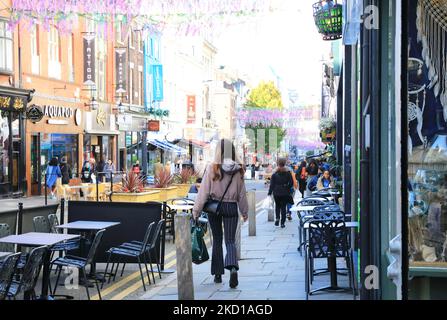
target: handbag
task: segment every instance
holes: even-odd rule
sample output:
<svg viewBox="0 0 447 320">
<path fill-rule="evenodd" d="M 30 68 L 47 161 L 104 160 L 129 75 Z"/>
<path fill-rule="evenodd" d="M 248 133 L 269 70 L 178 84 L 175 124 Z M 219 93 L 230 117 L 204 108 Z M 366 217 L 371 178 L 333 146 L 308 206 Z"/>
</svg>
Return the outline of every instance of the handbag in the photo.
<svg viewBox="0 0 447 320">
<path fill-rule="evenodd" d="M 215 200 L 211 198 L 208 199 L 203 208 L 202 211 L 206 212 L 208 214 L 213 214 L 218 215 L 220 210 L 221 205 L 226 194 L 233 180 L 234 174 L 234 172 L 231 177 L 231 179 L 225 190 L 225 191 L 220 201 L 219 200 Z"/>
<path fill-rule="evenodd" d="M 204 240 L 204 235 L 205 233 L 203 228 L 198 224 L 197 224 L 192 227 L 191 231 L 192 249 L 192 262 L 195 264 L 200 264 L 205 262 L 209 260 L 209 256 L 205 241 Z"/>
</svg>

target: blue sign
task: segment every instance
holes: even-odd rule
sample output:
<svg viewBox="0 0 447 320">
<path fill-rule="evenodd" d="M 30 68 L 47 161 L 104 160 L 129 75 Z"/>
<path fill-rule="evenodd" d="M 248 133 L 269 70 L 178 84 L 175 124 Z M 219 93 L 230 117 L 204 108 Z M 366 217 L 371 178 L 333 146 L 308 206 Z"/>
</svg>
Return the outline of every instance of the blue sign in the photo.
<svg viewBox="0 0 447 320">
<path fill-rule="evenodd" d="M 163 70 L 162 65 L 153 65 L 152 68 L 153 68 L 152 72 L 153 76 L 153 100 L 159 102 L 159 101 L 163 101 Z"/>
</svg>

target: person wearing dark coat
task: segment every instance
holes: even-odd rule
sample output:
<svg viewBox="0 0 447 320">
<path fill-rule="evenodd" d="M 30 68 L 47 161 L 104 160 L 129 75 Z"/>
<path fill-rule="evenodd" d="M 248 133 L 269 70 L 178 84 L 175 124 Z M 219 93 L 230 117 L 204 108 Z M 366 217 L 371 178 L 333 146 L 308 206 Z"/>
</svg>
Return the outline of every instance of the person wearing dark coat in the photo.
<svg viewBox="0 0 447 320">
<path fill-rule="evenodd" d="M 294 184 L 291 172 L 286 168 L 286 162 L 287 162 L 285 158 L 279 158 L 278 161 L 278 166 L 277 171 L 273 174 L 270 182 L 270 186 L 268 194 L 270 197 L 273 193 L 276 207 L 276 217 L 275 226 L 279 226 L 280 221 L 281 223 L 281 228 L 285 228 L 285 223 L 287 215 L 287 204 L 293 204 L 293 198 L 291 192 Z"/>
<path fill-rule="evenodd" d="M 60 168 L 62 176 L 62 184 L 69 184 L 71 169 L 69 165 L 68 166 L 66 157 L 62 157 L 61 161 L 60 162 Z"/>
</svg>

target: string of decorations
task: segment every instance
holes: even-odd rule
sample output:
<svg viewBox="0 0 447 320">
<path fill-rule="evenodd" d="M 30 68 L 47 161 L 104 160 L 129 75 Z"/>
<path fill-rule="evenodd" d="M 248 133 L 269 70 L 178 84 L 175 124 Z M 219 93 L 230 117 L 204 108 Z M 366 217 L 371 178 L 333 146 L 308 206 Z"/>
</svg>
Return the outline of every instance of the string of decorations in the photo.
<svg viewBox="0 0 447 320">
<path fill-rule="evenodd" d="M 271 10 L 271 0 L 181 0 L 99 0 L 95 1 L 87 0 L 12 0 L 10 27 L 13 28 L 20 22 L 24 21 L 26 26 L 32 26 L 39 23 L 42 27 L 48 30 L 51 25 L 56 26 L 60 32 L 67 33 L 77 27 L 80 18 L 90 19 L 108 36 L 110 22 L 124 27 L 129 27 L 136 18 L 144 29 L 151 29 L 160 32 L 170 32 L 179 35 L 202 35 L 206 32 L 220 32 L 230 25 L 235 24 Z"/>
</svg>

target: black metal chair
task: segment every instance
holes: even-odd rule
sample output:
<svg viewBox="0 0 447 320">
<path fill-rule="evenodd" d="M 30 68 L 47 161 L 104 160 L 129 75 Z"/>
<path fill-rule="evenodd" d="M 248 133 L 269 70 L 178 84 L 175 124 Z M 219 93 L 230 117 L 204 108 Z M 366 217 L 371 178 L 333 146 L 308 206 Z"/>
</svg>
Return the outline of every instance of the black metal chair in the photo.
<svg viewBox="0 0 447 320">
<path fill-rule="evenodd" d="M 2 238 L 8 236 L 12 234 L 9 225 L 5 223 L 1 224 L 0 225 L 0 238 Z M 0 243 L 0 252 L 9 252 L 13 253 L 15 252 L 15 248 L 14 244 L 4 243 Z M 19 261 L 15 269 L 22 270 L 26 263 L 29 253 L 24 252 L 26 253 L 21 253 Z M 0 258 L 0 267 L 4 262 L 5 256 L 4 258 Z"/>
<path fill-rule="evenodd" d="M 146 291 L 146 287 L 142 270 L 141 264 L 144 263 L 149 282 L 150 285 L 151 283 L 150 277 L 147 265 L 146 254 L 147 249 L 146 249 L 152 235 L 152 231 L 155 225 L 155 221 L 149 224 L 147 229 L 141 246 L 138 248 L 128 243 L 125 243 L 117 247 L 112 247 L 107 251 L 108 257 L 105 271 L 104 272 L 104 277 L 106 277 L 110 261 L 113 261 L 113 256 L 116 256 L 119 260 L 122 258 L 134 258 L 137 260 L 143 285 L 144 291 Z M 112 262 L 111 273 L 109 277 L 109 283 L 113 272 L 114 266 L 114 262 Z M 118 261 L 114 275 L 114 279 L 118 271 L 119 261 Z M 153 272 L 152 263 L 151 268 L 153 278 L 155 284 L 155 280 Z M 125 263 L 124 263 L 121 275 L 122 275 L 124 271 Z"/>
<path fill-rule="evenodd" d="M 0 238 L 2 238 L 11 235 L 10 225 L 9 227 L 9 225 L 5 223 L 1 223 L 0 226 Z M 0 252 L 14 252 L 14 244 L 0 243 Z"/>
<path fill-rule="evenodd" d="M 299 241 L 299 246 L 297 250 L 299 251 L 301 256 L 303 255 L 302 253 L 302 249 L 305 244 L 305 242 L 303 233 L 304 224 L 309 221 L 312 217 L 310 216 L 312 212 L 313 211 L 302 211 L 298 213 L 299 224 L 298 229 Z M 311 198 L 313 197 L 308 197 L 298 202 L 297 206 L 324 206 L 328 204 L 328 202 L 317 199 Z"/>
<path fill-rule="evenodd" d="M 153 256 L 152 254 L 154 251 L 157 268 L 160 280 L 161 279 L 160 262 L 160 258 L 157 253 L 156 249 L 159 239 L 161 239 L 161 233 L 165 225 L 165 220 L 161 219 L 157 224 L 153 233 L 146 247 L 146 251 L 148 256 L 148 260 L 151 265 L 151 271 L 152 269 L 152 258 Z M 139 241 L 133 241 L 122 245 L 127 248 L 132 248 L 135 250 L 140 250 L 143 245 L 143 243 Z M 123 275 L 124 265 L 121 273 L 121 277 Z M 154 280 L 154 285 L 155 283 L 155 277 Z"/>
<path fill-rule="evenodd" d="M 22 292 L 28 297 L 32 299 L 36 299 L 36 295 L 34 290 L 38 280 L 41 268 L 43 264 L 44 257 L 48 249 L 47 246 L 41 246 L 33 249 L 30 253 L 21 275 L 20 280 L 14 280 L 12 281 L 8 291 L 7 296 L 10 299 L 16 299 L 17 295 Z"/>
<path fill-rule="evenodd" d="M 2 265 L 0 267 L 0 300 L 5 300 L 6 297 L 13 280 L 13 278 L 21 253 L 15 253 L 4 257 Z"/>
<path fill-rule="evenodd" d="M 315 259 L 326 259 L 330 258 L 335 259 L 340 258 L 344 258 L 348 267 L 348 273 L 350 288 L 345 288 L 353 291 L 352 292 L 355 300 L 356 294 L 355 279 L 353 261 L 353 250 L 350 248 L 347 235 L 349 233 L 343 220 L 334 221 L 326 220 L 314 220 L 309 222 L 309 240 L 306 246 L 305 265 L 305 279 L 306 299 L 314 293 L 331 289 L 331 287 L 325 287 L 312 290 L 311 288 L 314 262 Z"/>
<path fill-rule="evenodd" d="M 55 286 L 53 292 L 54 295 L 56 292 L 60 277 L 61 272 L 63 267 L 71 267 L 79 269 L 80 273 L 83 277 L 84 281 L 83 285 L 85 286 L 89 301 L 90 299 L 89 287 L 90 283 L 87 278 L 86 267 L 94 262 L 94 258 L 97 250 L 99 246 L 105 231 L 105 228 L 96 233 L 86 258 L 71 255 L 67 255 L 63 257 L 56 258 L 51 264 L 53 266 L 57 266 L 59 269 L 57 277 Z M 94 279 L 100 300 L 102 299 L 98 282 L 99 280 L 95 277 Z"/>
<path fill-rule="evenodd" d="M 55 246 L 57 248 L 62 250 L 59 251 L 65 251 L 63 252 L 80 249 L 79 248 L 80 246 L 80 242 L 80 239 L 70 240 L 65 241 L 62 243 Z M 49 214 L 48 217 L 49 224 L 50 228 L 50 232 L 58 234 L 62 233 L 60 229 L 55 227 L 59 226 L 59 222 L 56 214 Z M 52 249 L 56 252 L 57 250 Z"/>
<path fill-rule="evenodd" d="M 330 205 L 325 205 L 316 207 L 313 211 L 314 212 L 334 211 L 341 211 L 341 209 L 339 205 L 335 204 L 328 204 Z"/>
</svg>

